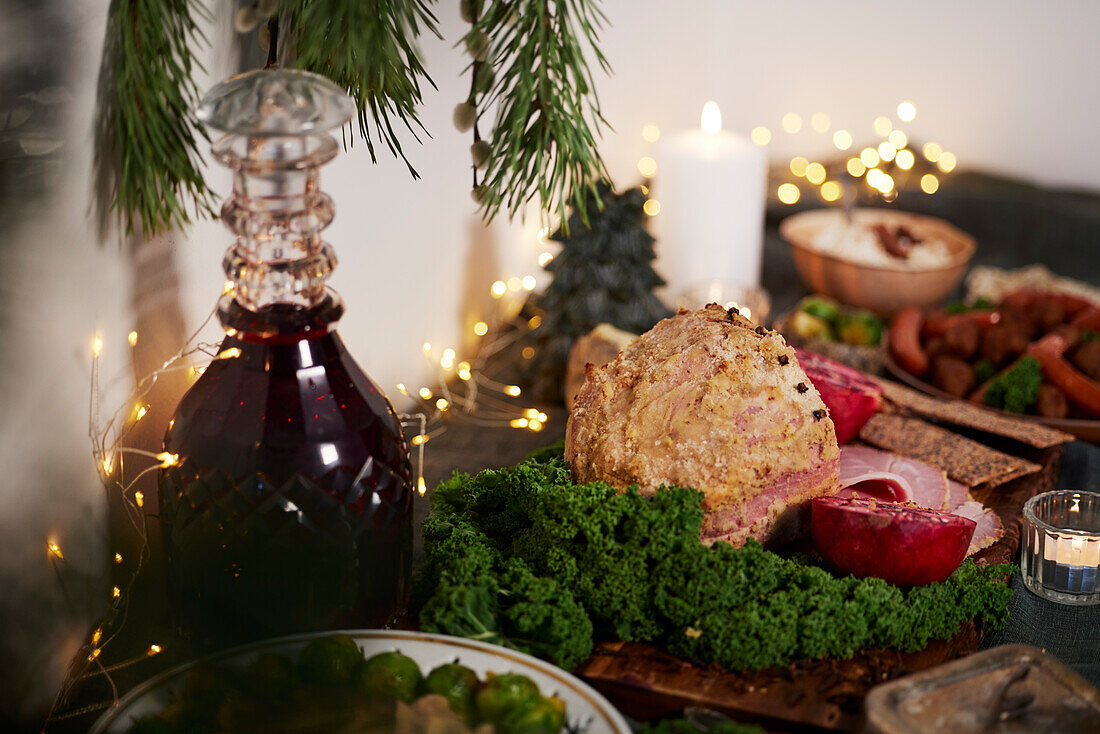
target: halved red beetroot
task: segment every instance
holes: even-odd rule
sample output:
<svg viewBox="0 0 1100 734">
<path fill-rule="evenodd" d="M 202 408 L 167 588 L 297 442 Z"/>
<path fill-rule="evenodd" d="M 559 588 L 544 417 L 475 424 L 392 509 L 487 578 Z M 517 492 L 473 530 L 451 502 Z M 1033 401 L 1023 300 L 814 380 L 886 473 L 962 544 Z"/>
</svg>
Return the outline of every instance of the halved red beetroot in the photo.
<svg viewBox="0 0 1100 734">
<path fill-rule="evenodd" d="M 875 576 L 897 585 L 921 585 L 945 580 L 964 560 L 976 526 L 973 520 L 944 512 L 897 503 L 852 498 L 820 497 L 812 500 L 811 533 L 819 552 L 837 570 L 860 577 Z"/>
<path fill-rule="evenodd" d="M 878 384 L 858 371 L 817 353 L 795 348 L 799 364 L 821 396 L 834 423 L 838 444 L 844 444 L 856 437 L 864 425 L 881 405 L 882 391 Z"/>
</svg>

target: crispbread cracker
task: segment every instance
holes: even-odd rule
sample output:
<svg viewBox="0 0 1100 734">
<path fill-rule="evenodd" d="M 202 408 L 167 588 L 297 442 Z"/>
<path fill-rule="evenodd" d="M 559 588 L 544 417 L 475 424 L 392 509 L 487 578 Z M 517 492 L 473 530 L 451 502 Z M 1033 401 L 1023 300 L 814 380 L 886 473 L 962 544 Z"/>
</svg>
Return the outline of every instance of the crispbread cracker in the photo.
<svg viewBox="0 0 1100 734">
<path fill-rule="evenodd" d="M 953 479 L 969 487 L 1002 484 L 1013 479 L 1040 471 L 1039 465 L 992 449 L 982 444 L 916 418 L 895 413 L 879 412 L 861 430 L 860 439 L 867 443 L 941 468 Z"/>
<path fill-rule="evenodd" d="M 1039 449 L 1043 449 L 1074 441 L 1075 436 L 1045 426 L 1035 421 L 1012 417 L 962 400 L 946 400 L 929 396 L 890 380 L 879 379 L 885 398 L 895 405 L 921 416 L 1012 439 Z"/>
</svg>

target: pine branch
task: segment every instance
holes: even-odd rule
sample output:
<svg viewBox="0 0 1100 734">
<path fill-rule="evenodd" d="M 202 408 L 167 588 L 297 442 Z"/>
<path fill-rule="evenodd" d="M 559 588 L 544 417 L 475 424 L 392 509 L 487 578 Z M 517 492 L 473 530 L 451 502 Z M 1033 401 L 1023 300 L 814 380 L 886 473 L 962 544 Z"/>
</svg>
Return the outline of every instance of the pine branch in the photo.
<svg viewBox="0 0 1100 734">
<path fill-rule="evenodd" d="M 208 15 L 200 0 L 111 0 L 98 85 L 98 111 L 95 133 L 93 206 L 103 235 L 116 218 L 129 235 L 139 226 L 145 237 L 167 228 L 186 225 L 193 216 L 213 214 L 210 195 L 199 170 L 202 158 L 198 143 L 209 140 L 193 113 L 199 96 L 193 77 L 193 69 L 201 67 L 193 55 L 191 43 L 206 42 L 195 21 Z"/>
<path fill-rule="evenodd" d="M 602 115 L 585 55 L 588 51 L 606 73 L 611 69 L 597 45 L 597 33 L 606 19 L 594 0 L 490 0 L 464 40 L 472 52 L 487 40 L 492 80 L 480 100 L 468 100 L 482 113 L 494 104 L 498 107 L 483 179 L 475 192 L 486 220 L 490 220 L 504 208 L 511 217 L 537 196 L 544 213 L 556 211 L 567 228 L 566 206 L 572 205 L 587 224 L 586 198 L 590 192 L 599 206 L 596 184 L 609 176 L 597 149 L 595 136 L 606 122 Z"/>
<path fill-rule="evenodd" d="M 357 105 L 359 131 L 369 150 L 372 160 L 376 163 L 375 138 L 384 142 L 391 151 L 402 158 L 413 176 L 419 177 L 404 152 L 395 127 L 395 121 L 400 123 L 420 142 L 419 132 L 427 133 L 419 119 L 416 108 L 422 101 L 421 81 L 434 86 L 421 61 L 415 43 L 422 30 L 439 36 L 435 18 L 430 9 L 431 0 L 283 0 L 279 10 L 296 37 L 296 66 L 326 76 L 349 92 Z"/>
</svg>

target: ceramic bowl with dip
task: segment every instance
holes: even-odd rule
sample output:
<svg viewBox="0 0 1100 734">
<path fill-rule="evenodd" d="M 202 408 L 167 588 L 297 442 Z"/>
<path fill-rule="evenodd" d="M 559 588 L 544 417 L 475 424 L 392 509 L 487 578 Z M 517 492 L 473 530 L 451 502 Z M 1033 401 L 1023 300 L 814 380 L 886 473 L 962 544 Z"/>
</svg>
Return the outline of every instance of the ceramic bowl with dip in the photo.
<svg viewBox="0 0 1100 734">
<path fill-rule="evenodd" d="M 840 209 L 828 208 L 801 212 L 785 219 L 780 226 L 780 235 L 791 244 L 794 262 L 801 279 L 812 292 L 825 294 L 843 303 L 890 315 L 906 306 L 929 306 L 944 300 L 958 287 L 977 248 L 974 239 L 943 220 L 890 209 L 856 209 L 848 215 Z"/>
</svg>

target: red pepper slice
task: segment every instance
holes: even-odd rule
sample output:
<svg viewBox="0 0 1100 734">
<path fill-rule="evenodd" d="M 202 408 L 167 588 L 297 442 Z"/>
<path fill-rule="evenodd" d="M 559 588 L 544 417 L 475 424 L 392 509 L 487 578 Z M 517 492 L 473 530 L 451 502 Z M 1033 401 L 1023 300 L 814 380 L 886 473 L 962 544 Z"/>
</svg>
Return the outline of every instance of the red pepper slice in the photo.
<svg viewBox="0 0 1100 734">
<path fill-rule="evenodd" d="M 1095 415 L 1100 416 L 1100 383 L 1095 382 L 1079 371 L 1062 356 L 1069 348 L 1068 342 L 1060 335 L 1051 333 L 1028 346 L 1027 353 L 1041 363 L 1045 378 L 1064 392 L 1069 400 Z"/>
<path fill-rule="evenodd" d="M 927 372 L 929 367 L 929 360 L 920 342 L 920 333 L 924 315 L 918 307 L 908 307 L 899 311 L 892 319 L 889 328 L 888 338 L 890 350 L 900 366 L 907 371 L 919 377 Z"/>
<path fill-rule="evenodd" d="M 984 310 L 979 310 L 956 314 L 946 314 L 942 312 L 938 312 L 927 317 L 923 322 L 922 333 L 928 336 L 943 336 L 952 325 L 964 322 L 976 322 L 983 331 L 1000 322 L 1002 313 L 992 309 Z"/>
</svg>

